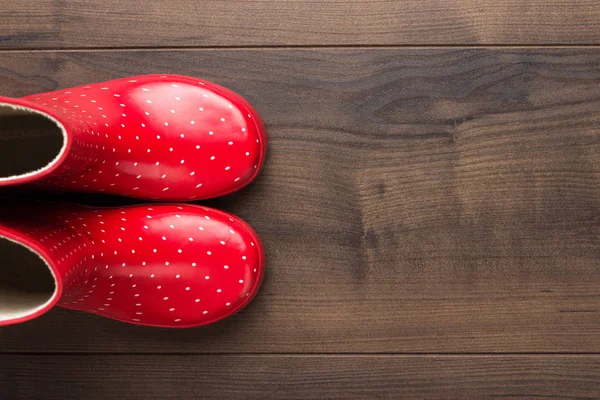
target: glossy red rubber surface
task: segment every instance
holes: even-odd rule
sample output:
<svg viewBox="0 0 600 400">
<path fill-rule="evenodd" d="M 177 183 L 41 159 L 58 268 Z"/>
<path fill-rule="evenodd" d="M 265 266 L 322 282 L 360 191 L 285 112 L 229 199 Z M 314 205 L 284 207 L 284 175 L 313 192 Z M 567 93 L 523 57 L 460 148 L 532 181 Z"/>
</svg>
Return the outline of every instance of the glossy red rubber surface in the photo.
<svg viewBox="0 0 600 400">
<path fill-rule="evenodd" d="M 265 263 L 263 247 L 255 232 L 239 218 L 217 210 L 193 205 L 146 205 L 120 208 L 93 209 L 74 206 L 59 210 L 36 208 L 14 210 L 0 218 L 0 236 L 22 244 L 37 252 L 50 266 L 57 280 L 58 293 L 55 300 L 43 310 L 16 320 L 0 321 L 1 326 L 29 320 L 48 311 L 55 303 L 66 308 L 88 312 L 130 323 L 151 326 L 179 328 L 205 325 L 228 317 L 247 305 L 258 291 L 264 277 Z"/>
<path fill-rule="evenodd" d="M 148 75 L 128 78 L 28 96 L 21 99 L 0 98 L 0 102 L 33 109 L 52 117 L 65 128 L 68 138 L 67 149 L 56 165 L 32 177 L 2 181 L 0 185 L 34 182 L 54 189 L 101 192 L 138 198 L 162 200 L 195 200 L 215 197 L 236 191 L 251 182 L 258 175 L 263 163 L 267 145 L 267 134 L 262 120 L 249 103 L 236 93 L 212 83 L 194 78 L 174 75 Z"/>
</svg>

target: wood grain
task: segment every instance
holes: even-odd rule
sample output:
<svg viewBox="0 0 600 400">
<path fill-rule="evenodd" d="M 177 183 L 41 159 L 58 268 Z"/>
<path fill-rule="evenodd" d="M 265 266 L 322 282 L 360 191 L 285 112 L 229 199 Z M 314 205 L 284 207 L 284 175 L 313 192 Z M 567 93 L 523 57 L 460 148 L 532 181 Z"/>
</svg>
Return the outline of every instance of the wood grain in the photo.
<svg viewBox="0 0 600 400">
<path fill-rule="evenodd" d="M 424 399 L 527 399 L 531 398 L 592 399 L 600 392 L 600 361 L 598 356 L 498 356 L 462 357 L 446 356 L 426 357 L 404 356 L 210 356 L 172 356 L 156 362 L 158 356 L 79 356 L 57 355 L 51 356 L 0 356 L 0 383 L 6 399 L 39 399 L 41 387 L 46 400 L 91 399 L 266 399 Z"/>
<path fill-rule="evenodd" d="M 0 59 L 2 94 L 15 96 L 140 73 L 167 72 L 200 76 L 232 88 L 248 98 L 264 117 L 270 134 L 270 151 L 264 171 L 257 182 L 241 193 L 208 203 L 238 214 L 254 226 L 266 244 L 269 272 L 263 291 L 248 309 L 225 322 L 201 329 L 174 331 L 142 328 L 74 312 L 56 310 L 31 323 L 0 329 L 0 348 L 4 352 L 73 352 L 294 353 L 379 352 L 391 353 L 600 352 L 600 112 L 600 48 L 554 50 L 458 49 L 231 50 L 10 53 Z M 71 200 L 99 202 L 98 198 L 79 196 Z"/>
<path fill-rule="evenodd" d="M 201 46 L 291 46 L 362 45 L 400 45 L 595 44 L 600 43 L 600 4 L 595 0 L 403 0 L 351 0 L 318 1 L 308 0 L 172 0 L 167 3 L 160 0 L 4 0 L 0 15 L 0 49 L 83 48 Z"/>
</svg>

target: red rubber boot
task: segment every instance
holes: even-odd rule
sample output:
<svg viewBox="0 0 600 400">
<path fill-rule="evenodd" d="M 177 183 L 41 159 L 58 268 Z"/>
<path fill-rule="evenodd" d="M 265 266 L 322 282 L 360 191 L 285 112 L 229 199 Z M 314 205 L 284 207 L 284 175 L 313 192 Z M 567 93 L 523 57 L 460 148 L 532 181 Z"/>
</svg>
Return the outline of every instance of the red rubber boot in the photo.
<svg viewBox="0 0 600 400">
<path fill-rule="evenodd" d="M 238 218 L 218 210 L 192 205 L 152 205 L 118 208 L 96 209 L 74 206 L 57 210 L 35 207 L 12 209 L 0 216 L 0 326 L 28 321 L 47 312 L 56 304 L 66 308 L 83 311 L 130 323 L 149 326 L 179 328 L 201 326 L 226 318 L 246 306 L 257 293 L 264 276 L 265 260 L 261 242 L 253 230 Z"/>
<path fill-rule="evenodd" d="M 36 183 L 52 189 L 98 192 L 148 199 L 173 200 L 199 200 L 231 193 L 250 183 L 258 174 L 264 160 L 267 144 L 267 135 L 261 118 L 247 101 L 236 93 L 212 83 L 194 78 L 172 75 L 149 75 L 128 78 L 29 96 L 19 99 L 0 97 L 0 186 L 27 183 Z"/>
</svg>

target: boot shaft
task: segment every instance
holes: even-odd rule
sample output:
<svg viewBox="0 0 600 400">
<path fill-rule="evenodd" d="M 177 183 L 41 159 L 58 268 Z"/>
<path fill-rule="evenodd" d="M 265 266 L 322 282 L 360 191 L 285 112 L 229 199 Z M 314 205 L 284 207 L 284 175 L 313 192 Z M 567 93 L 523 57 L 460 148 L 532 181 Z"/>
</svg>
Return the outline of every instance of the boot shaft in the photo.
<svg viewBox="0 0 600 400">
<path fill-rule="evenodd" d="M 76 290 L 77 286 L 84 284 L 91 271 L 90 262 L 94 256 L 94 245 L 89 238 L 68 219 L 68 213 L 64 210 L 39 207 L 24 208 L 5 206 L 0 213 L 0 326 L 4 323 L 14 323 L 34 318 L 44 313 L 59 301 L 65 290 Z"/>
<path fill-rule="evenodd" d="M 0 185 L 19 184 L 36 181 L 48 176 L 61 167 L 68 154 L 72 129 L 66 120 L 52 110 L 40 105 L 25 100 L 0 97 Z"/>
</svg>

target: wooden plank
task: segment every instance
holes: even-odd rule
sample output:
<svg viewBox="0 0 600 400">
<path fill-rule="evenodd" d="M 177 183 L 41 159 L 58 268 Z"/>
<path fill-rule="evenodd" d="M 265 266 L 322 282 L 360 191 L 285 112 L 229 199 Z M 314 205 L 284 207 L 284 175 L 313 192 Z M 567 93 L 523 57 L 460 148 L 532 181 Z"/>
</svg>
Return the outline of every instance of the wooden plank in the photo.
<svg viewBox="0 0 600 400">
<path fill-rule="evenodd" d="M 0 14 L 0 49 L 141 47 L 202 46 L 280 46 L 369 45 L 406 45 L 587 44 L 600 44 L 600 4 L 595 0 L 412 0 L 398 1 L 344 0 L 324 1 L 302 0 L 265 0 L 259 1 L 233 0 L 173 0 L 166 3 L 160 0 L 72 0 L 66 1 L 44 0 L 5 0 Z"/>
<path fill-rule="evenodd" d="M 10 53 L 0 59 L 0 80 L 5 95 L 19 95 L 134 74 L 168 71 L 199 76 L 227 86 L 246 96 L 263 115 L 270 133 L 270 150 L 265 169 L 256 183 L 239 194 L 208 203 L 238 214 L 255 227 L 266 244 L 269 272 L 263 291 L 249 309 L 225 322 L 202 329 L 175 331 L 143 328 L 59 309 L 33 322 L 0 330 L 0 351 L 8 352 L 321 352 L 598 352 L 600 348 L 600 219 L 600 48 L 572 50 L 415 49 L 136 51 L 81 53 Z M 103 202 L 94 196 L 71 199 Z"/>
<path fill-rule="evenodd" d="M 0 381 L 4 398 L 10 399 L 39 399 L 42 393 L 46 400 L 89 399 L 297 399 L 396 399 L 400 398 L 477 400 L 502 398 L 521 399 L 530 398 L 591 399 L 600 397 L 600 361 L 598 356 L 433 356 L 429 357 L 403 356 L 200 356 L 139 356 L 123 355 L 105 356 L 73 355 L 32 356 L 2 355 L 0 359 Z"/>
</svg>

